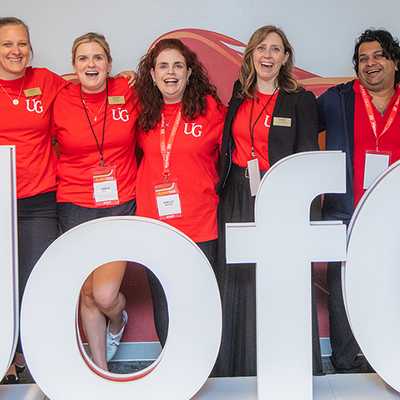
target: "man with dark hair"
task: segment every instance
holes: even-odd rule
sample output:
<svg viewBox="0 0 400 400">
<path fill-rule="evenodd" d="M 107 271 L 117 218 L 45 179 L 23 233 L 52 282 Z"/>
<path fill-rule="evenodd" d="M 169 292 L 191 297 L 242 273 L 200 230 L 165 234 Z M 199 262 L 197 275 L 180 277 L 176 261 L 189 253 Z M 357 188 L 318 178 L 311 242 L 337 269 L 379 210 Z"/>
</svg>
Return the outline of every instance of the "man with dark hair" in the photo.
<svg viewBox="0 0 400 400">
<path fill-rule="evenodd" d="M 326 130 L 326 150 L 340 150 L 346 152 L 346 170 L 347 190 L 345 194 L 325 194 L 323 208 L 323 218 L 329 220 L 343 220 L 347 225 L 357 204 L 368 187 L 389 165 L 400 159 L 400 89 L 398 84 L 400 80 L 400 48 L 398 40 L 394 39 L 390 33 L 384 30 L 366 30 L 358 39 L 354 50 L 353 63 L 358 79 L 331 88 L 318 99 L 321 131 Z M 354 372 L 365 367 L 365 359 L 358 356 L 360 349 L 350 329 L 344 306 L 342 291 L 340 263 L 331 263 L 328 268 L 328 277 L 330 328 L 332 351 L 332 364 L 338 372 Z"/>
</svg>

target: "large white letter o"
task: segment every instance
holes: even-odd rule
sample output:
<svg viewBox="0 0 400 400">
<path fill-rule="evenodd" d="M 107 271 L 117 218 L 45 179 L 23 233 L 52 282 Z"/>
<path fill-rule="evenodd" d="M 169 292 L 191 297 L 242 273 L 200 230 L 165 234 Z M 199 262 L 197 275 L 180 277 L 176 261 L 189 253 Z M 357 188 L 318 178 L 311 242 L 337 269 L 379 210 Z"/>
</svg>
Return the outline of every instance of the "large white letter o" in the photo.
<svg viewBox="0 0 400 400">
<path fill-rule="evenodd" d="M 211 267 L 203 253 L 189 238 L 166 224 L 150 219 L 135 217 L 116 217 L 97 220 L 78 226 L 57 239 L 46 251 L 37 264 L 29 280 L 24 296 L 22 310 L 22 336 L 25 355 L 30 369 L 37 383 L 47 396 L 53 400 L 69 399 L 102 400 L 131 398 L 151 400 L 167 399 L 172 400 L 186 400 L 191 398 L 203 385 L 214 365 L 219 349 L 221 333 L 221 308 L 218 287 Z M 117 382 L 102 378 L 87 367 L 78 349 L 75 327 L 76 308 L 80 290 L 85 278 L 98 266 L 114 260 L 125 260 L 138 262 L 146 266 L 156 274 L 164 288 L 169 306 L 169 330 L 167 342 L 155 368 L 150 367 L 147 374 L 140 373 L 141 377 L 127 382 Z"/>
<path fill-rule="evenodd" d="M 375 370 L 387 383 L 400 392 L 400 379 L 398 361 L 400 357 L 400 214 L 399 210 L 400 188 L 400 162 L 397 162 L 376 181 L 364 196 L 354 213 L 349 229 L 348 254 L 343 276 L 345 301 L 350 324 L 354 334 L 363 352 Z"/>
</svg>

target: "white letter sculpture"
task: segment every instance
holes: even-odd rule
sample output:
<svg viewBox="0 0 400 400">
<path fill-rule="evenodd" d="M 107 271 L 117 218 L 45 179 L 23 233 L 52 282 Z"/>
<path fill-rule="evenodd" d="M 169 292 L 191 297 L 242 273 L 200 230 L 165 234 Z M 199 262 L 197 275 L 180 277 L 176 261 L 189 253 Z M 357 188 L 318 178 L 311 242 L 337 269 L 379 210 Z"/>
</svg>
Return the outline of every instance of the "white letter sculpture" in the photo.
<svg viewBox="0 0 400 400">
<path fill-rule="evenodd" d="M 352 330 L 363 352 L 374 369 L 387 383 L 400 393 L 400 379 L 398 362 L 400 358 L 400 204 L 400 162 L 397 162 L 378 178 L 362 199 L 354 213 L 349 228 L 348 254 L 343 276 L 345 287 L 345 300 L 349 319 Z"/>
<path fill-rule="evenodd" d="M 317 195 L 325 193 L 340 193 L 345 191 L 345 154 L 341 152 L 309 152 L 295 154 L 284 159 L 273 166 L 263 178 L 257 196 L 255 206 L 255 223 L 243 223 L 227 224 L 227 258 L 229 263 L 256 262 L 257 296 L 257 366 L 258 372 L 257 383 L 258 399 L 289 400 L 312 400 L 312 327 L 311 304 L 311 262 L 328 261 L 344 261 L 346 256 L 346 227 L 339 221 L 310 223 L 310 204 Z"/>
<path fill-rule="evenodd" d="M 24 296 L 22 310 L 22 335 L 26 358 L 32 375 L 45 394 L 53 400 L 85 399 L 102 400 L 130 398 L 152 400 L 186 400 L 194 396 L 208 378 L 217 357 L 221 335 L 221 308 L 219 292 L 212 268 L 203 253 L 189 238 L 166 224 L 150 219 L 135 217 L 116 217 L 92 221 L 74 228 L 55 241 L 46 251 L 37 264 L 29 280 Z M 132 376 L 124 382 L 119 382 L 121 375 L 110 374 L 111 379 L 104 379 L 87 367 L 78 349 L 75 325 L 76 311 L 81 286 L 89 274 L 98 266 L 116 260 L 134 261 L 145 265 L 157 275 L 164 289 L 169 304 L 169 330 L 166 344 L 156 364 Z M 49 361 L 49 357 L 57 362 L 57 369 Z M 65 378 L 64 385 L 60 380 L 60 376 Z"/>
<path fill-rule="evenodd" d="M 1 317 L 0 336 L 0 379 L 4 376 L 12 360 L 15 350 L 19 326 L 18 291 L 18 279 L 17 236 L 15 182 L 15 148 L 10 146 L 0 146 L 0 253 L 0 265 L 1 269 L 0 288 L 0 313 Z"/>
</svg>

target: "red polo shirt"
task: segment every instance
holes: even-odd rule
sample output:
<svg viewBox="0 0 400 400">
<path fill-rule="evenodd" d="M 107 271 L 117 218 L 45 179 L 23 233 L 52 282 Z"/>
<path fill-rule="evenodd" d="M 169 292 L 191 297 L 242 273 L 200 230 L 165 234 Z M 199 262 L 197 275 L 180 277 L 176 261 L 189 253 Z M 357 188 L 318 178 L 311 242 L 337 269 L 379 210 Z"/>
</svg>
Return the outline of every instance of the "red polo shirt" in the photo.
<svg viewBox="0 0 400 400">
<path fill-rule="evenodd" d="M 136 171 L 136 160 L 134 150 L 135 142 L 134 127 L 137 117 L 137 104 L 135 92 L 129 87 L 126 78 L 108 78 L 108 96 L 114 98 L 118 104 L 109 101 L 105 109 L 106 91 L 95 94 L 82 93 L 82 97 L 87 109 L 87 117 L 81 97 L 80 84 L 71 84 L 59 93 L 54 104 L 54 130 L 59 146 L 60 153 L 57 171 L 58 179 L 57 202 L 70 202 L 83 207 L 94 208 L 99 206 L 95 203 L 93 195 L 93 169 L 99 165 L 100 157 L 97 145 L 88 120 L 88 115 L 99 144 L 101 143 L 104 118 L 106 118 L 104 137 L 104 157 L 105 165 L 115 167 L 119 199 L 120 204 L 135 198 Z"/>
<path fill-rule="evenodd" d="M 354 188 L 354 205 L 356 206 L 364 193 L 363 187 L 366 151 L 376 151 L 376 139 L 372 129 L 360 90 L 360 81 L 356 80 L 353 87 L 355 95 L 354 133 L 354 180 L 353 184 Z M 399 112 L 388 130 L 379 140 L 379 144 L 378 151 L 387 152 L 391 153 L 390 160 L 390 165 L 400 159 L 400 112 Z M 373 111 L 377 125 L 377 133 L 378 137 L 384 129 L 398 95 L 400 95 L 400 87 L 396 87 L 396 91 L 383 115 L 376 109 L 372 102 L 372 97 L 368 94 L 373 107 Z"/>
<path fill-rule="evenodd" d="M 17 198 L 25 198 L 51 191 L 56 190 L 56 162 L 51 142 L 51 117 L 53 101 L 61 88 L 67 84 L 65 80 L 45 68 L 37 68 L 27 67 L 24 77 L 14 80 L 0 80 L 1 87 L 0 94 L 0 145 L 16 145 Z M 19 99 L 19 105 L 12 104 L 12 99 Z"/>
<path fill-rule="evenodd" d="M 207 96 L 207 115 L 200 115 L 193 121 L 186 121 L 182 118 L 177 130 L 171 153 L 170 162 L 171 178 L 178 182 L 182 213 L 182 217 L 170 218 L 166 222 L 182 231 L 197 243 L 217 239 L 217 216 L 218 196 L 215 189 L 218 182 L 217 164 L 222 137 L 222 132 L 225 113 L 225 108 L 218 105 L 212 97 Z M 138 133 L 138 143 L 143 152 L 143 158 L 139 167 L 137 182 L 137 215 L 158 219 L 154 186 L 162 183 L 163 161 L 160 149 L 160 132 L 161 124 L 159 123 L 151 131 Z M 163 111 L 166 122 L 166 135 L 167 143 L 176 116 L 181 106 L 181 102 L 177 104 L 164 104 Z"/>
<path fill-rule="evenodd" d="M 244 168 L 247 167 L 247 162 L 252 159 L 251 152 L 251 127 L 254 127 L 254 145 L 256 157 L 258 158 L 260 170 L 265 171 L 269 169 L 270 165 L 268 155 L 268 148 L 269 130 L 272 123 L 272 115 L 275 107 L 278 91 L 271 95 L 267 95 L 257 91 L 254 99 L 245 99 L 237 112 L 232 127 L 232 133 L 235 146 L 232 156 L 232 161 L 237 165 Z"/>
</svg>

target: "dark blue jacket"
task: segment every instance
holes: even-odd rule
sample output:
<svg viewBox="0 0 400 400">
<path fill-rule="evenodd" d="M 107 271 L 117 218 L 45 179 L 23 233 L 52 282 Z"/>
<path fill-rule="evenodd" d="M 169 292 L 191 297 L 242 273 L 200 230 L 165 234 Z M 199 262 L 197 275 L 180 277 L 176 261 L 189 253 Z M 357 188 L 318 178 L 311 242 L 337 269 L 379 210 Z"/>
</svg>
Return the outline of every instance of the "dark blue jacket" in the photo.
<svg viewBox="0 0 400 400">
<path fill-rule="evenodd" d="M 346 152 L 346 194 L 325 194 L 322 212 L 324 220 L 342 220 L 348 225 L 354 209 L 353 178 L 354 131 L 354 100 L 353 81 L 345 84 L 341 84 L 331 88 L 318 98 L 319 123 L 320 131 L 326 130 L 326 150 L 340 150 Z"/>
</svg>

